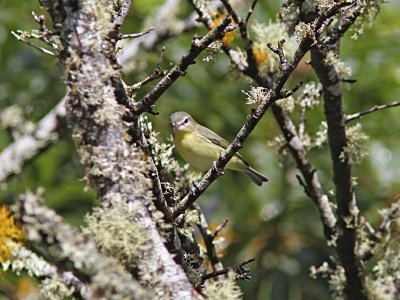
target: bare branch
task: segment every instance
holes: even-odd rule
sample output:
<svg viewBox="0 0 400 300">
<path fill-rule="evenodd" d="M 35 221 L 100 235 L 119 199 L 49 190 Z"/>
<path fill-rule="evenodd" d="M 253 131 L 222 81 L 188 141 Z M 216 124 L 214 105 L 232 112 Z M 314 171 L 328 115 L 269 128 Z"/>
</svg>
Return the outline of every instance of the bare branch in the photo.
<svg viewBox="0 0 400 300">
<path fill-rule="evenodd" d="M 60 54 L 59 53 L 53 52 L 49 50 L 35 44 L 27 40 L 20 35 L 13 31 L 11 31 L 11 34 L 18 40 L 36 49 L 45 54 L 56 57 Z"/>
<path fill-rule="evenodd" d="M 280 60 L 280 64 L 281 70 L 285 70 L 288 66 L 286 65 L 288 64 L 283 50 L 283 45 L 285 42 L 285 40 L 283 39 L 278 42 L 278 46 L 277 48 L 273 47 L 271 43 L 267 43 L 267 45 L 270 50 L 278 55 Z"/>
<path fill-rule="evenodd" d="M 244 22 L 245 22 L 245 23 L 247 27 L 248 21 L 249 23 L 250 18 L 252 15 L 254 11 L 254 9 L 258 1 L 259 0 L 253 0 L 252 4 L 248 12 Z"/>
<path fill-rule="evenodd" d="M 150 28 L 142 32 L 137 33 L 125 34 L 120 34 L 120 39 L 126 39 L 131 38 L 133 39 L 141 37 L 149 33 L 154 30 L 154 27 L 150 27 Z"/>
<path fill-rule="evenodd" d="M 327 196 L 323 191 L 321 184 L 319 181 L 316 170 L 309 160 L 307 152 L 303 145 L 302 141 L 298 135 L 295 126 L 287 113 L 278 105 L 273 105 L 272 110 L 275 118 L 287 142 L 287 146 L 298 167 L 304 178 L 304 182 L 299 175 L 298 179 L 300 183 L 304 188 L 306 193 L 314 202 L 318 210 L 323 226 L 325 235 L 328 240 L 331 239 L 335 231 L 336 219 L 334 215 Z"/>
<path fill-rule="evenodd" d="M 224 220 L 214 231 L 211 236 L 213 240 L 214 239 L 218 236 L 218 235 L 227 225 L 229 221 L 228 219 L 224 219 Z"/>
<path fill-rule="evenodd" d="M 347 123 L 360 118 L 368 114 L 385 109 L 398 106 L 400 105 L 400 101 L 395 101 L 393 102 L 381 105 L 376 105 L 368 109 L 354 114 L 348 115 L 346 117 L 345 122 Z"/>
<path fill-rule="evenodd" d="M 213 270 L 215 271 L 219 269 L 223 268 L 223 266 L 218 257 L 218 255 L 213 242 L 214 238 L 213 233 L 211 233 L 205 216 L 202 212 L 200 207 L 196 204 L 194 204 L 194 206 L 197 211 L 199 217 L 200 223 L 198 226 L 200 232 L 203 238 L 207 251 L 207 255 L 211 263 Z"/>
</svg>

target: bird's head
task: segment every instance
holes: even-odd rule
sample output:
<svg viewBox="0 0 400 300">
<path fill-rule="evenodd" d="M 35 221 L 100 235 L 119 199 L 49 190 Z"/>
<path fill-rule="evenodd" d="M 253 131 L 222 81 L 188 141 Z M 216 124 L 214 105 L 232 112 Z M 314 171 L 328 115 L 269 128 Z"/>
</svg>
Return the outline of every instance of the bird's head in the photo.
<svg viewBox="0 0 400 300">
<path fill-rule="evenodd" d="M 173 131 L 188 132 L 192 132 L 194 129 L 197 123 L 196 122 L 188 113 L 184 112 L 174 112 L 170 117 L 170 123 L 172 127 Z"/>
</svg>

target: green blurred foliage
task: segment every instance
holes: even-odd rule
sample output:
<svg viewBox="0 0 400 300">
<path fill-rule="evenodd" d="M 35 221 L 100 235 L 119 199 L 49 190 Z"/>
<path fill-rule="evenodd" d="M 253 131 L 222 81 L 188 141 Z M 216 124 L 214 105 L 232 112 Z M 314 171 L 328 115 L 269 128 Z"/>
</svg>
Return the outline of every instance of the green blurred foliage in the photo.
<svg viewBox="0 0 400 300">
<path fill-rule="evenodd" d="M 224 251 L 223 263 L 228 266 L 253 257 L 257 260 L 250 265 L 252 280 L 241 283 L 247 299 L 329 299 L 327 283 L 322 280 L 311 280 L 308 275 L 310 266 L 320 264 L 332 254 L 326 244 L 318 214 L 311 200 L 307 198 L 295 177 L 297 173 L 291 157 L 279 158 L 275 150 L 268 147 L 266 143 L 280 133 L 271 113 L 267 113 L 259 125 L 246 142 L 242 152 L 259 170 L 271 180 L 260 189 L 238 173 L 227 171 L 198 201 L 212 224 L 216 225 L 226 218 L 231 222 L 223 234 L 229 247 Z M 0 109 L 15 104 L 23 106 L 27 120 L 38 121 L 61 99 L 65 92 L 61 67 L 55 59 L 45 55 L 17 41 L 10 34 L 11 30 L 37 28 L 29 12 L 44 13 L 35 1 L 2 1 L 0 7 Z M 241 90 L 248 90 L 252 83 L 231 71 L 228 60 L 222 53 L 215 62 L 203 62 L 202 57 L 158 100 L 155 109 L 161 114 L 149 117 L 156 130 L 161 132 L 160 139 L 167 140 L 170 136 L 168 118 L 172 112 L 180 110 L 189 112 L 196 120 L 231 140 L 241 127 L 250 109 Z M 348 34 L 341 42 L 341 59 L 353 67 L 353 77 L 358 83 L 345 85 L 345 108 L 347 113 L 354 113 L 372 106 L 400 99 L 400 65 L 398 59 L 400 44 L 400 4 L 394 1 L 383 6 L 374 26 L 357 40 L 350 39 Z M 59 142 L 41 154 L 24 168 L 23 172 L 1 186 L 0 203 L 13 203 L 19 192 L 44 186 L 47 204 L 55 209 L 71 223 L 78 226 L 83 224 L 83 215 L 97 204 L 94 191 L 85 191 L 84 172 L 68 130 Z M 354 176 L 358 177 L 357 199 L 362 213 L 376 226 L 381 221 L 377 210 L 388 206 L 400 192 L 399 180 L 400 176 L 400 145 L 398 141 L 400 129 L 400 108 L 393 108 L 366 116 L 360 121 L 369 137 L 369 156 L 362 164 L 354 166 Z M 123 33 L 136 32 L 152 24 L 151 20 L 144 23 L 163 0 L 137 0 L 122 29 Z M 141 68 L 123 75 L 126 83 L 134 83 L 142 79 L 153 70 L 160 53 L 160 47 L 152 53 L 142 53 L 132 60 L 140 63 Z M 320 178 L 326 191 L 333 189 L 330 155 L 328 149 L 324 148 L 311 151 L 311 160 L 318 167 Z M 166 48 L 163 66 L 176 62 L 189 47 L 194 31 L 164 43 Z M 253 19 L 266 23 L 275 21 L 280 2 L 264 0 L 260 3 Z M 311 68 L 305 64 L 291 79 L 290 84 L 316 79 Z M 314 133 L 323 119 L 322 106 L 308 115 L 307 130 Z M 0 133 L 0 152 L 13 140 L 3 129 Z M 191 6 L 183 0 L 178 15 L 184 18 L 191 13 Z M 139 91 L 137 97 L 150 90 L 156 83 L 151 82 Z M 207 32 L 201 27 L 194 32 L 201 34 Z M 243 8 L 247 7 L 251 1 L 244 1 Z"/>
</svg>

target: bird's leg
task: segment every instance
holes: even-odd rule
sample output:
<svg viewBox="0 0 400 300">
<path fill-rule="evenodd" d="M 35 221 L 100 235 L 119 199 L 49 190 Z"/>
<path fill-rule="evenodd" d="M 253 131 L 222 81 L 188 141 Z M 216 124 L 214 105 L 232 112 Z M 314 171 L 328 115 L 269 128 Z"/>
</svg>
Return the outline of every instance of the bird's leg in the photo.
<svg viewBox="0 0 400 300">
<path fill-rule="evenodd" d="M 219 176 L 224 175 L 224 172 L 219 170 L 217 166 L 217 161 L 213 161 L 212 166 L 213 171 L 215 171 Z"/>
</svg>

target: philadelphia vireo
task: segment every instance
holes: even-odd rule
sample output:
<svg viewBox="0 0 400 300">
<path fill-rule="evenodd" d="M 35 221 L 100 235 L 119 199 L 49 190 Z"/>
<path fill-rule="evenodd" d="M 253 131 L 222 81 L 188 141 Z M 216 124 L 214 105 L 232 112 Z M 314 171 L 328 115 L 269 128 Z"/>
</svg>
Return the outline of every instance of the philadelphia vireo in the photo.
<svg viewBox="0 0 400 300">
<path fill-rule="evenodd" d="M 174 143 L 178 152 L 188 164 L 201 171 L 206 171 L 211 167 L 213 162 L 218 160 L 220 153 L 228 147 L 229 143 L 224 139 L 209 129 L 199 124 L 186 112 L 175 112 L 170 117 L 170 123 L 172 127 Z M 228 163 L 226 167 L 233 170 L 238 171 L 246 175 L 255 183 L 260 186 L 269 180 L 267 178 L 252 168 L 246 160 L 237 152 Z"/>
</svg>

